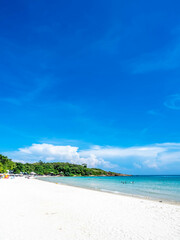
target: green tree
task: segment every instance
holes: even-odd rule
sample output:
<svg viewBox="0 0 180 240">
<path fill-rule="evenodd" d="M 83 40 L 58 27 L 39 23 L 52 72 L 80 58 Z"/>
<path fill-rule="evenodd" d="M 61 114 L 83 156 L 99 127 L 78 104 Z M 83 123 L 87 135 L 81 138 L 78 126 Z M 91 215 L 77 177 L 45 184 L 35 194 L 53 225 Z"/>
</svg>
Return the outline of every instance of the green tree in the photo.
<svg viewBox="0 0 180 240">
<path fill-rule="evenodd" d="M 3 173 L 4 171 L 3 165 L 0 161 L 0 173 Z"/>
</svg>

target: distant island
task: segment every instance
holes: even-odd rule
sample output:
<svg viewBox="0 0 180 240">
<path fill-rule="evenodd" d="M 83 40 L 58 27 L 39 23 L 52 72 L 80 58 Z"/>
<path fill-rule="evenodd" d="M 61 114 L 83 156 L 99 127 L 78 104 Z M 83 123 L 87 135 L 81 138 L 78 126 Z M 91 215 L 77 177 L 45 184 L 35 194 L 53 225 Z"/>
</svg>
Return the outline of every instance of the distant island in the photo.
<svg viewBox="0 0 180 240">
<path fill-rule="evenodd" d="M 103 170 L 98 168 L 88 168 L 86 163 L 81 165 L 64 162 L 58 162 L 46 163 L 41 161 L 34 163 L 26 163 L 14 162 L 10 159 L 7 157 L 0 154 L 0 173 L 7 173 L 7 170 L 8 171 L 13 174 L 35 174 L 39 175 L 64 176 L 130 176 L 130 175 L 108 171 Z"/>
</svg>

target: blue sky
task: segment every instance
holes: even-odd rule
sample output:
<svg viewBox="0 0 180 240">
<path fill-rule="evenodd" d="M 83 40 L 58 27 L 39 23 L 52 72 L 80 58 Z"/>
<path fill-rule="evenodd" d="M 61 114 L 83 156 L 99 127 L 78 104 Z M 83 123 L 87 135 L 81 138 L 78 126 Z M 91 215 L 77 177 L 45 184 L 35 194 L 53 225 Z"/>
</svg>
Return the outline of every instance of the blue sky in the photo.
<svg viewBox="0 0 180 240">
<path fill-rule="evenodd" d="M 176 0 L 141 1 L 137 0 L 119 1 L 59 1 L 55 0 L 47 1 L 6 1 L 2 0 L 0 4 L 0 98 L 1 115 L 0 120 L 0 151 L 18 161 L 38 161 L 40 157 L 45 161 L 52 160 L 81 162 L 85 161 L 91 166 L 97 166 L 108 169 L 135 174 L 180 174 L 180 99 L 180 3 Z"/>
</svg>

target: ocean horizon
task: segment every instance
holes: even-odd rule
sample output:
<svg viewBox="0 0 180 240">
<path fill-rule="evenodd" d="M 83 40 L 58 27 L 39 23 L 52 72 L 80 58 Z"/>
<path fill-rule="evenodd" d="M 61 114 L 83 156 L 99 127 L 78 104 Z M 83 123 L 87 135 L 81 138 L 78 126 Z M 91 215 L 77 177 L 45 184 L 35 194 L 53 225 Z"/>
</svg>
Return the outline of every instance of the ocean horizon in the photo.
<svg viewBox="0 0 180 240">
<path fill-rule="evenodd" d="M 157 200 L 180 203 L 180 175 L 135 175 L 123 177 L 119 176 L 111 177 L 103 176 L 69 177 L 39 177 L 38 179 L 46 181 L 60 184 L 64 184 L 72 186 L 90 189 L 118 194 L 121 194 Z"/>
</svg>

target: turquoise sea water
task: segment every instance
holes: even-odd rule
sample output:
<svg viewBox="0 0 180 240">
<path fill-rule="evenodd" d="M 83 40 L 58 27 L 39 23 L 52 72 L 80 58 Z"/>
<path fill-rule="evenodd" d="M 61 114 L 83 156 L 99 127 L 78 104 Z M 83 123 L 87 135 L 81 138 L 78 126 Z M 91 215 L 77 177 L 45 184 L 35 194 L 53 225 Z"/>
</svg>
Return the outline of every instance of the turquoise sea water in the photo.
<svg viewBox="0 0 180 240">
<path fill-rule="evenodd" d="M 111 192 L 119 194 L 125 194 L 144 197 L 152 199 L 171 201 L 180 203 L 180 175 L 176 176 L 171 176 L 165 175 L 167 176 L 142 176 L 120 177 L 44 177 L 40 178 L 41 180 L 74 186 L 93 189 L 96 190 Z"/>
</svg>

